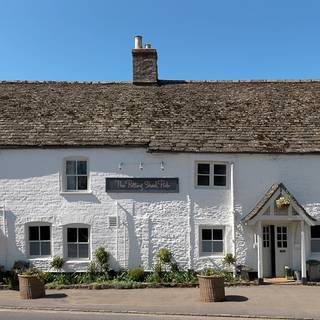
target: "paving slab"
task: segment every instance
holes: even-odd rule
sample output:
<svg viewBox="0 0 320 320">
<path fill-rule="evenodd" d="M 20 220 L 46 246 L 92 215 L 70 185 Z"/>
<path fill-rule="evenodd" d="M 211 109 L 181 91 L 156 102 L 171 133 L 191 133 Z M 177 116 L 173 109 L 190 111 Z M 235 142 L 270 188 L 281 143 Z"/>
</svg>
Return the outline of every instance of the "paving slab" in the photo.
<svg viewBox="0 0 320 320">
<path fill-rule="evenodd" d="M 170 288 L 115 290 L 117 289 L 98 290 L 77 289 L 61 290 L 47 290 L 46 298 L 31 300 L 21 300 L 17 291 L 0 291 L 0 308 L 21 308 L 63 310 L 81 311 L 149 313 L 155 314 L 216 315 L 223 315 L 253 317 L 286 318 L 300 318 L 320 319 L 320 287 L 314 286 L 264 285 L 266 286 L 236 287 L 226 288 L 226 302 L 203 303 L 199 301 L 199 288 Z"/>
</svg>

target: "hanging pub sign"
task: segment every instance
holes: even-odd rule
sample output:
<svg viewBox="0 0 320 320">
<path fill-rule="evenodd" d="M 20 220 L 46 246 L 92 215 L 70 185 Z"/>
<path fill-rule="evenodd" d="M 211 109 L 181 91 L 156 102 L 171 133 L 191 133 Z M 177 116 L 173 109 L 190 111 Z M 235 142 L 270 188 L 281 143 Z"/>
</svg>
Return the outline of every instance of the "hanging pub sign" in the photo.
<svg viewBox="0 0 320 320">
<path fill-rule="evenodd" d="M 179 178 L 106 178 L 106 192 L 112 192 L 141 193 L 179 193 Z"/>
</svg>

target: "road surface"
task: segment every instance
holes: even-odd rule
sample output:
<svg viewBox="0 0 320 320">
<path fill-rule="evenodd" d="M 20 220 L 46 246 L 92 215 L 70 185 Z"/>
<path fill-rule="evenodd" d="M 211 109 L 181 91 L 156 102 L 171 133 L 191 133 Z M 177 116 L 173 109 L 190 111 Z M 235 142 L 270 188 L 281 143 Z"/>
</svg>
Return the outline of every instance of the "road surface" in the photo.
<svg viewBox="0 0 320 320">
<path fill-rule="evenodd" d="M 221 317 L 208 317 L 186 316 L 153 315 L 147 314 L 138 314 L 104 313 L 79 312 L 51 311 L 34 311 L 22 310 L 0 309 L 0 320 L 58 320 L 154 320 L 207 320 L 211 319 L 220 320 L 235 320 L 235 318 Z M 236 318 L 236 320 L 246 320 L 246 318 Z M 254 320 L 254 318 L 250 318 L 250 320 Z M 268 320 L 265 317 L 264 320 Z"/>
</svg>

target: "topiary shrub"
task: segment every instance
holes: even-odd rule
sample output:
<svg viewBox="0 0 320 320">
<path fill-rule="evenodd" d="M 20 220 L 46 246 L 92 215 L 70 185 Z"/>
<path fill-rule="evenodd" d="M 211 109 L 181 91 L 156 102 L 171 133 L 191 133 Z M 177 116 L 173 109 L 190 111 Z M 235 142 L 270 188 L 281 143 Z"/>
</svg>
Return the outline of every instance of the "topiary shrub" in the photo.
<svg viewBox="0 0 320 320">
<path fill-rule="evenodd" d="M 109 268 L 109 264 L 108 263 L 110 254 L 109 256 L 109 254 L 105 249 L 104 247 L 98 247 L 95 251 L 95 253 L 94 253 L 98 271 L 102 273 L 107 273 Z"/>
<path fill-rule="evenodd" d="M 134 268 L 128 271 L 128 276 L 130 280 L 137 282 L 143 282 L 145 277 L 145 273 L 143 268 L 137 267 L 138 268 Z"/>
<path fill-rule="evenodd" d="M 64 264 L 64 262 L 63 258 L 62 258 L 58 256 L 54 256 L 50 264 L 50 267 L 57 271 L 61 271 L 62 268 Z"/>
<path fill-rule="evenodd" d="M 168 264 L 170 263 L 172 258 L 172 254 L 169 250 L 165 248 L 161 248 L 157 254 L 157 257 L 160 263 L 163 264 Z"/>
</svg>

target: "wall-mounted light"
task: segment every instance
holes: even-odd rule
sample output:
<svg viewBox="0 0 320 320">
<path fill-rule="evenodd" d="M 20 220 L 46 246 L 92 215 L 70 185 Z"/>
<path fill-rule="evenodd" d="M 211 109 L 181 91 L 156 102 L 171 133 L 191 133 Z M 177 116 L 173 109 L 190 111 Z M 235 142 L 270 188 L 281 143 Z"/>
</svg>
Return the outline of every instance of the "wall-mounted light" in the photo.
<svg viewBox="0 0 320 320">
<path fill-rule="evenodd" d="M 161 161 L 160 166 L 161 171 L 164 171 L 165 167 L 164 161 Z"/>
<path fill-rule="evenodd" d="M 118 170 L 122 170 L 123 166 L 123 162 L 120 162 L 118 166 Z"/>
<path fill-rule="evenodd" d="M 139 169 L 142 170 L 143 170 L 143 162 L 140 162 L 139 165 Z"/>
</svg>

